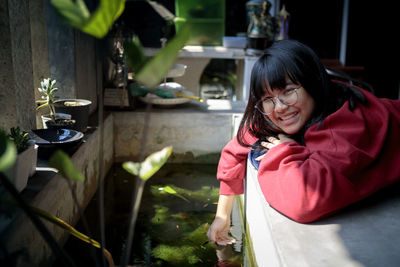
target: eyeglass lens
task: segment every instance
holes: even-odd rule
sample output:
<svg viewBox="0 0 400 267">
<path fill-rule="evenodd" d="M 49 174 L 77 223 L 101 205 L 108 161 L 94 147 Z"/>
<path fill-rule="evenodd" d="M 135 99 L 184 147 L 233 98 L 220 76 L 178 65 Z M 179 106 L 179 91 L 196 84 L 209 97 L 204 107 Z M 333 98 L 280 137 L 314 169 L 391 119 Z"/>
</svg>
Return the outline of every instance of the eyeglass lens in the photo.
<svg viewBox="0 0 400 267">
<path fill-rule="evenodd" d="M 268 114 L 272 113 L 275 107 L 276 101 L 280 101 L 281 104 L 288 105 L 288 106 L 293 105 L 297 102 L 297 88 L 294 89 L 289 89 L 282 92 L 276 97 L 272 98 L 268 98 L 261 101 L 259 107 L 263 109 L 262 110 L 263 112 Z"/>
</svg>

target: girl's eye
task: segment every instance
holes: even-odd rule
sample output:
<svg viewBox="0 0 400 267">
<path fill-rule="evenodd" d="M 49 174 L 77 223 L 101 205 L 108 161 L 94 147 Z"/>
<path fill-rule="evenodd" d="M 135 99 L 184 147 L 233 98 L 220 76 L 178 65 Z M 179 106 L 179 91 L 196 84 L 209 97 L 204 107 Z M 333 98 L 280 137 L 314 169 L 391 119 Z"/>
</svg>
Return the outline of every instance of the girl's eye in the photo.
<svg viewBox="0 0 400 267">
<path fill-rule="evenodd" d="M 290 88 L 285 90 L 284 90 L 282 94 L 286 96 L 289 95 L 294 92 L 295 88 Z"/>
</svg>

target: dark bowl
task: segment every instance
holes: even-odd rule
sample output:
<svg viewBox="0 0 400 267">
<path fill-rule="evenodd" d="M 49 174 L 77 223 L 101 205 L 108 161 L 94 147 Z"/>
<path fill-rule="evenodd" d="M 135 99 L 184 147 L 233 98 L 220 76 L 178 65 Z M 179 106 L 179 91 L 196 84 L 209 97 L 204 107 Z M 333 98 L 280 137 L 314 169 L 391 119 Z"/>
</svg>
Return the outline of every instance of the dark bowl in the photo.
<svg viewBox="0 0 400 267">
<path fill-rule="evenodd" d="M 77 131 L 69 129 L 38 129 L 36 130 L 32 130 L 31 137 L 34 141 L 39 147 L 38 153 L 38 157 L 44 159 L 48 159 L 55 150 L 60 149 L 64 150 L 67 153 L 69 153 L 75 149 L 77 145 L 81 142 L 84 135 L 82 132 Z"/>
</svg>

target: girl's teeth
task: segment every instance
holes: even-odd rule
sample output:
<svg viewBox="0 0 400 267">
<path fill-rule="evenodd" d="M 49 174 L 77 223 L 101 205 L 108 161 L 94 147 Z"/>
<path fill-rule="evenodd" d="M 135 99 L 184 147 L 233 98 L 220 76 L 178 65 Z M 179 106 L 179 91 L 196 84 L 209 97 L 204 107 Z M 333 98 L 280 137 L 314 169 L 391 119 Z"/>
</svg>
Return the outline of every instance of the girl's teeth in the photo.
<svg viewBox="0 0 400 267">
<path fill-rule="evenodd" d="M 285 120 L 289 119 L 293 117 L 298 113 L 296 112 L 297 113 L 293 113 L 288 116 L 282 117 L 281 116 L 281 120 Z"/>
</svg>

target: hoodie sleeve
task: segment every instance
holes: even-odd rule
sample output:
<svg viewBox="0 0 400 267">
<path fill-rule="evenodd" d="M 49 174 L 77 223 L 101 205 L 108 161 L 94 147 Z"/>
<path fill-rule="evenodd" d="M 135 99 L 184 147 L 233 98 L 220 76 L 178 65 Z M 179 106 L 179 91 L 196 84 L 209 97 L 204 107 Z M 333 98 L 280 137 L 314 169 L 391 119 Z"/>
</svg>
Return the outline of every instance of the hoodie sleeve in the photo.
<svg viewBox="0 0 400 267">
<path fill-rule="evenodd" d="M 315 125 L 309 128 L 305 135 L 306 147 L 293 142 L 284 143 L 272 148 L 261 161 L 258 176 L 258 180 L 265 199 L 274 208 L 295 221 L 303 223 L 311 222 L 336 211 L 346 206 L 370 195 L 380 189 L 400 179 L 400 143 L 398 138 L 400 134 L 399 124 L 400 120 L 399 111 L 392 107 L 399 107 L 400 101 L 393 102 L 389 108 L 385 101 L 380 101 L 371 95 L 367 95 L 369 105 L 357 107 L 352 113 L 348 108 L 346 104 L 336 112 L 326 118 L 320 127 Z"/>
<path fill-rule="evenodd" d="M 246 174 L 246 170 L 247 158 L 250 148 L 242 146 L 238 143 L 236 136 L 224 147 L 222 151 L 218 166 L 217 175 L 218 180 L 220 180 L 220 195 L 237 195 L 243 193 L 243 179 Z M 246 142 L 250 144 L 254 143 L 257 139 L 248 133 L 246 133 L 245 138 Z"/>
</svg>

